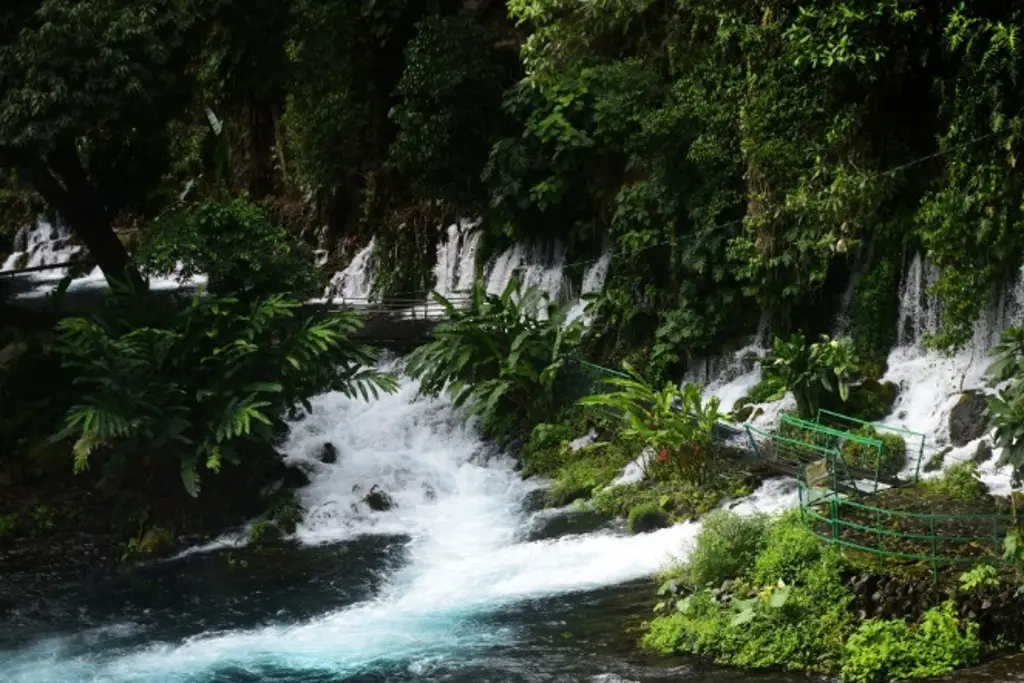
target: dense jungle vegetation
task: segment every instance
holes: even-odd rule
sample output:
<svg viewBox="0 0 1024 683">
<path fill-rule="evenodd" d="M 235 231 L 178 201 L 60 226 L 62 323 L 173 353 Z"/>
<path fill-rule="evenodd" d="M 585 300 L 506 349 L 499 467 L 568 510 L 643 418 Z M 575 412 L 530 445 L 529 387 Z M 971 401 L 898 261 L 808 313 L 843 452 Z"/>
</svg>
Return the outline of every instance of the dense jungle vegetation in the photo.
<svg viewBox="0 0 1024 683">
<path fill-rule="evenodd" d="M 1022 256 L 1019 95 L 1021 3 L 900 0 L 691 2 L 687 0 L 401 0 L 242 2 L 238 0 L 18 0 L 0 12 L 0 157 L 5 235 L 41 207 L 61 214 L 110 277 L 134 279 L 134 269 L 111 227 L 147 227 L 168 212 L 212 198 L 244 196 L 265 208 L 274 221 L 310 242 L 322 238 L 337 263 L 375 235 L 384 291 L 426 291 L 438 228 L 453 216 L 481 215 L 489 252 L 516 238 L 561 238 L 579 261 L 593 255 L 607 238 L 617 252 L 609 289 L 601 296 L 604 356 L 622 355 L 651 341 L 649 362 L 656 373 L 684 364 L 689 353 L 716 348 L 755 328 L 760 310 L 770 310 L 778 333 L 799 329 L 817 335 L 854 269 L 859 273 L 853 307 L 860 351 L 880 360 L 892 338 L 898 276 L 907 250 L 922 247 L 941 271 L 944 331 L 932 342 L 945 348 L 963 344 L 994 285 L 1016 269 Z"/>
<path fill-rule="evenodd" d="M 714 434 L 718 421 L 749 417 L 754 404 L 792 392 L 800 419 L 812 420 L 823 406 L 875 421 L 891 410 L 897 388 L 877 382 L 896 333 L 900 275 L 910 254 L 921 250 L 940 271 L 941 331 L 927 342 L 949 351 L 968 343 L 977 317 L 1024 259 L 1024 176 L 1016 167 L 1024 136 L 1022 0 L 8 0 L 0 10 L 0 257 L 13 249 L 15 232 L 39 216 L 60 217 L 113 287 L 102 306 L 88 317 L 60 310 L 61 291 L 46 310 L 26 311 L 0 299 L 0 539 L 44 538 L 60 526 L 113 534 L 126 556 L 169 551 L 181 535 L 210 533 L 263 514 L 253 540 L 295 530 L 302 473 L 284 468 L 274 448 L 292 416 L 330 388 L 367 399 L 395 388 L 395 378 L 375 369 L 376 352 L 352 340 L 362 321 L 356 313 L 328 315 L 303 302 L 373 237 L 380 294 L 427 295 L 441 230 L 455 218 L 480 217 L 484 260 L 514 241 L 559 240 L 568 245 L 573 279 L 606 247 L 614 253 L 607 287 L 591 301 L 594 323 L 586 327 L 534 291 L 474 289 L 466 309 L 438 297 L 450 315 L 404 366 L 428 395 L 448 394 L 495 439 L 521 446 L 523 473 L 555 475 L 548 502 L 559 506 L 583 498 L 642 532 L 707 513 L 724 499 L 750 492 L 759 479 L 736 466 Z M 974 603 L 1013 605 L 1003 592 L 1018 579 L 982 565 L 953 576 L 913 614 L 868 613 L 866 568 L 823 546 L 803 520 L 719 517 L 705 526 L 691 560 L 669 573 L 646 646 L 752 667 L 784 666 L 834 673 L 862 682 L 942 673 L 1024 639 L 1001 615 L 964 617 Z M 760 384 L 737 405 L 723 406 L 676 382 L 691 358 L 735 346 L 756 330 L 764 312 L 776 337 Z M 1011 466 L 1024 468 L 1024 332 L 1006 333 L 991 380 L 1009 385 L 988 403 L 988 423 Z M 964 469 L 915 494 L 938 506 L 963 497 L 995 507 L 973 470 Z M 147 279 L 177 266 L 209 277 L 203 297 L 149 297 Z M 824 338 L 851 281 L 851 337 Z M 643 482 L 601 489 L 647 448 Z M 907 447 L 898 436 L 883 467 L 892 475 L 907 461 Z M 1006 533 L 1007 566 L 1021 566 L 1020 532 Z M 592 428 L 598 439 L 580 450 L 569 443 Z M 585 358 L 623 371 L 598 377 Z M 859 463 L 865 454 L 853 447 L 842 458 Z"/>
</svg>

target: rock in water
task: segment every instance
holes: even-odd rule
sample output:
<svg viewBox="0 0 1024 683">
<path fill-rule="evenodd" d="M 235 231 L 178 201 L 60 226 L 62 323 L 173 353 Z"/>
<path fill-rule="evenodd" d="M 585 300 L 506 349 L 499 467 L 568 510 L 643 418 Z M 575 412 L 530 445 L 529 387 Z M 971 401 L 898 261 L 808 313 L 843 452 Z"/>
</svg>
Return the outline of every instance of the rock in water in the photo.
<svg viewBox="0 0 1024 683">
<path fill-rule="evenodd" d="M 961 394 L 960 398 L 952 410 L 949 417 L 949 427 L 951 442 L 955 447 L 962 447 L 984 435 L 986 431 L 986 420 L 984 414 L 987 401 L 985 395 L 979 391 L 970 391 Z"/>
<path fill-rule="evenodd" d="M 327 464 L 335 464 L 338 459 L 338 449 L 334 444 L 328 441 L 323 444 L 319 458 L 320 462 Z"/>
<path fill-rule="evenodd" d="M 993 449 L 987 440 L 981 440 L 978 445 L 973 458 L 974 462 L 980 465 L 989 461 L 993 456 Z"/>
<path fill-rule="evenodd" d="M 310 483 L 310 479 L 307 473 L 298 467 L 291 466 L 286 469 L 282 483 L 283 487 L 288 490 L 305 487 Z"/>
<path fill-rule="evenodd" d="M 391 496 L 374 484 L 369 493 L 362 499 L 373 511 L 381 512 L 389 510 L 397 505 Z"/>
</svg>

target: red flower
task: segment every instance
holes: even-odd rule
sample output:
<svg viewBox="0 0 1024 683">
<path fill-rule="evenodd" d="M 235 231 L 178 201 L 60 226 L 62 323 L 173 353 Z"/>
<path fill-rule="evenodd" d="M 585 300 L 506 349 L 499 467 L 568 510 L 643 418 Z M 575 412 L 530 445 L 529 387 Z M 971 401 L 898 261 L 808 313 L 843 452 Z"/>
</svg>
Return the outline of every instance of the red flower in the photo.
<svg viewBox="0 0 1024 683">
<path fill-rule="evenodd" d="M 659 453 L 656 461 L 660 464 L 665 462 L 669 459 L 670 455 L 668 449 L 662 448 Z"/>
</svg>

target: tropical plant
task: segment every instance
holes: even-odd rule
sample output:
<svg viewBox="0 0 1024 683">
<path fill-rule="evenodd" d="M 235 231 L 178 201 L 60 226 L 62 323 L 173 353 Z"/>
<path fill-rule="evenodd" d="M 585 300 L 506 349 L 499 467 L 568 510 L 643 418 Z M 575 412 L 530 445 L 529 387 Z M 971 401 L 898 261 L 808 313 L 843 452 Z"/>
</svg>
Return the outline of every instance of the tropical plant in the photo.
<svg viewBox="0 0 1024 683">
<path fill-rule="evenodd" d="M 74 374 L 78 395 L 55 439 L 73 438 L 74 470 L 79 473 L 101 458 L 105 479 L 116 481 L 148 461 L 147 477 L 177 469 L 190 496 L 199 494 L 200 472 L 218 472 L 223 463 L 236 464 L 258 448 L 246 450 L 246 443 L 269 445 L 281 434 L 288 411 L 301 404 L 309 411 L 308 397 L 330 389 L 366 399 L 396 387 L 392 377 L 375 370 L 371 351 L 349 339 L 362 323 L 357 312 L 305 316 L 297 302 L 278 295 L 245 303 L 233 297 L 197 296 L 182 304 L 158 305 L 148 297 L 139 299 L 121 291 L 113 295 L 109 308 L 94 319 L 68 318 L 58 324 L 57 353 L 64 368 Z"/>
<path fill-rule="evenodd" d="M 164 275 L 176 272 L 182 281 L 200 274 L 207 276 L 209 292 L 247 298 L 271 294 L 312 295 L 320 283 L 311 253 L 295 236 L 274 225 L 264 210 L 243 198 L 225 201 L 208 201 L 194 208 L 165 215 L 146 231 L 141 242 L 138 257 L 149 272 Z"/>
<path fill-rule="evenodd" d="M 712 475 L 718 459 L 714 441 L 714 429 L 717 422 L 726 416 L 719 411 L 719 399 L 713 396 L 704 403 L 698 385 L 688 384 L 681 388 L 668 381 L 660 391 L 653 388 L 648 381 L 628 364 L 623 364 L 627 377 L 609 376 L 602 382 L 612 389 L 606 393 L 596 393 L 579 400 L 582 405 L 606 408 L 621 414 L 623 422 L 620 430 L 622 437 L 639 440 L 655 450 L 655 462 L 647 466 L 657 468 L 688 481 L 704 482 Z"/>
<path fill-rule="evenodd" d="M 772 352 L 761 361 L 766 376 L 777 378 L 783 382 L 786 388 L 794 394 L 801 417 L 812 420 L 821 406 L 823 392 L 834 395 L 844 402 L 849 398 L 850 383 L 858 372 L 858 364 L 852 341 L 848 338 L 831 339 L 823 334 L 820 341 L 808 345 L 803 335 L 792 335 L 788 341 L 778 337 L 774 340 Z"/>
<path fill-rule="evenodd" d="M 1016 327 L 1004 331 L 999 342 L 992 350 L 995 360 L 987 370 L 989 385 L 993 387 L 1005 384 L 996 395 L 988 398 L 985 412 L 989 429 L 995 429 L 994 445 L 1002 449 L 999 465 L 1011 465 L 1015 481 L 1019 481 L 1024 471 L 1024 380 L 1024 327 Z"/>
<path fill-rule="evenodd" d="M 568 364 L 573 360 L 584 329 L 579 321 L 567 321 L 568 308 L 548 304 L 544 291 L 535 286 L 524 289 L 513 279 L 500 295 L 488 294 L 482 282 L 475 284 L 466 307 L 462 308 L 438 293 L 432 294 L 448 317 L 433 330 L 433 341 L 415 350 L 409 357 L 405 372 L 419 380 L 421 393 L 434 396 L 447 392 L 456 407 L 466 406 L 466 417 L 479 416 L 485 433 L 498 437 L 508 436 L 516 429 L 530 428 L 557 413 L 569 388 Z"/>
</svg>

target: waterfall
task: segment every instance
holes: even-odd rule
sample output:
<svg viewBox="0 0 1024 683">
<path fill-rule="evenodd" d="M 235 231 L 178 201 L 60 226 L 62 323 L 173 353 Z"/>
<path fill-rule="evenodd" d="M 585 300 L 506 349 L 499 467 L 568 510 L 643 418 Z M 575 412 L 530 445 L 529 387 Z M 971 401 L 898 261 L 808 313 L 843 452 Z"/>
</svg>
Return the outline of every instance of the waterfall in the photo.
<svg viewBox="0 0 1024 683">
<path fill-rule="evenodd" d="M 472 288 L 476 275 L 476 260 L 477 250 L 482 233 L 477 229 L 481 221 L 460 221 L 450 226 L 447 231 L 447 238 L 438 244 L 436 265 L 434 269 L 435 283 L 435 290 L 442 295 L 449 298 L 453 295 L 466 292 Z"/>
<path fill-rule="evenodd" d="M 0 267 L 0 271 L 8 271 L 63 263 L 75 260 L 83 255 L 84 247 L 74 242 L 67 227 L 59 223 L 52 223 L 41 219 L 32 225 L 20 228 L 13 239 L 13 250 Z M 66 268 L 30 274 L 36 280 L 58 281 L 66 275 Z"/>
<path fill-rule="evenodd" d="M 314 399 L 312 412 L 295 423 L 283 447 L 289 462 L 307 468 L 313 482 L 300 492 L 307 511 L 296 536 L 303 545 L 343 542 L 366 534 L 405 536 L 404 565 L 391 573 L 372 598 L 343 607 L 326 606 L 318 617 L 228 631 L 204 631 L 200 624 L 186 638 L 177 633 L 162 641 L 150 637 L 105 648 L 95 644 L 79 656 L 68 656 L 59 643 L 27 650 L 10 658 L 0 651 L 0 667 L 10 683 L 54 683 L 71 680 L 99 680 L 111 683 L 206 683 L 245 672 L 248 680 L 295 680 L 300 676 L 338 680 L 371 676 L 388 667 L 417 668 L 437 658 L 468 657 L 482 648 L 512 644 L 518 635 L 512 630 L 481 626 L 481 620 L 528 600 L 587 591 L 652 575 L 676 555 L 686 555 L 700 524 L 691 522 L 647 534 L 630 536 L 616 523 L 595 531 L 535 541 L 529 535 L 537 520 L 552 511 L 531 512 L 526 500 L 538 484 L 520 479 L 511 459 L 483 440 L 472 425 L 465 425 L 447 400 L 419 399 L 415 382 L 403 378 L 398 393 L 367 403 L 331 393 Z M 733 509 L 742 514 L 779 511 L 795 504 L 795 488 L 784 480 L 772 480 Z M 361 500 L 373 485 L 385 490 L 398 504 L 387 512 L 371 512 Z M 326 465 L 316 457 L 326 441 L 335 445 L 339 459 Z"/>
<path fill-rule="evenodd" d="M 744 397 L 762 380 L 760 361 L 769 352 L 770 338 L 770 315 L 763 311 L 756 332 L 749 343 L 733 352 L 691 359 L 681 384 L 693 383 L 703 386 L 702 396 L 705 401 L 713 397 L 719 398 L 721 412 L 732 411 L 737 402 Z M 789 394 L 777 401 L 754 404 L 749 422 L 762 429 L 770 429 L 776 426 L 783 412 L 791 410 L 795 407 L 795 400 Z"/>
<path fill-rule="evenodd" d="M 612 251 L 606 250 L 599 259 L 589 266 L 584 273 L 579 298 L 567 314 L 567 322 L 581 320 L 586 324 L 592 322 L 591 317 L 586 314 L 586 309 L 589 302 L 585 300 L 586 296 L 602 292 L 606 282 L 612 259 Z"/>
<path fill-rule="evenodd" d="M 900 394 L 892 414 L 882 421 L 887 425 L 905 428 L 926 436 L 925 458 L 950 444 L 949 417 L 963 392 L 970 390 L 992 391 L 985 386 L 985 373 L 991 361 L 989 350 L 998 340 L 1001 330 L 1024 321 L 1024 275 L 1020 274 L 992 295 L 990 305 L 975 323 L 973 337 L 963 349 L 951 355 L 924 348 L 925 337 L 941 328 L 941 304 L 929 290 L 939 278 L 939 270 L 920 254 L 915 254 L 907 267 L 900 286 L 899 322 L 896 347 L 891 351 L 883 381 L 892 381 L 900 387 Z M 993 459 L 982 466 L 983 478 L 994 491 L 1004 492 L 1009 489 L 1008 471 L 997 468 Z M 944 460 L 945 467 L 970 458 L 978 447 L 979 439 L 964 447 L 953 449 Z M 917 459 L 911 456 L 908 469 L 916 469 Z"/>
<path fill-rule="evenodd" d="M 339 298 L 351 300 L 371 300 L 375 276 L 373 254 L 375 247 L 375 238 L 371 238 L 370 242 L 358 252 L 347 267 L 333 276 L 327 287 L 324 295 L 328 300 Z"/>
</svg>

